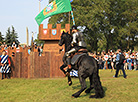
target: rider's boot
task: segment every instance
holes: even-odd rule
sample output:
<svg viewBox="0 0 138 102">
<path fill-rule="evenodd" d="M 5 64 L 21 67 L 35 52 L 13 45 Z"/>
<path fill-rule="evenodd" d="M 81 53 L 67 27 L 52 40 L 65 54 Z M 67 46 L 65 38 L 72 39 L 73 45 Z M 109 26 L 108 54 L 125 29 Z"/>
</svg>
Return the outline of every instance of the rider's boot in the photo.
<svg viewBox="0 0 138 102">
<path fill-rule="evenodd" d="M 68 69 L 71 69 L 71 60 L 70 55 L 67 59 Z"/>
<path fill-rule="evenodd" d="M 76 51 L 76 50 L 77 49 L 73 48 L 69 51 L 65 53 L 67 54 L 65 54 L 68 58 L 67 59 L 67 63 L 68 67 L 66 75 L 68 75 L 70 72 L 72 67 L 71 64 L 71 56 L 69 56 L 70 54 Z"/>
</svg>

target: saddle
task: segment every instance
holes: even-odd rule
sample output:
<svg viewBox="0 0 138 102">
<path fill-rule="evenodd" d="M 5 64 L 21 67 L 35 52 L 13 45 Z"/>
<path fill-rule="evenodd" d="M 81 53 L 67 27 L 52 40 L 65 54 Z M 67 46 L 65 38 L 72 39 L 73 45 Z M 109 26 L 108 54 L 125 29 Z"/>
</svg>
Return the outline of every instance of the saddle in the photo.
<svg viewBox="0 0 138 102">
<path fill-rule="evenodd" d="M 81 50 L 77 50 L 79 51 L 75 53 L 76 54 L 71 55 L 71 65 L 75 65 L 75 63 L 77 63 L 80 57 L 84 55 L 87 55 L 87 51 L 88 53 L 87 49 L 79 49 Z"/>
</svg>

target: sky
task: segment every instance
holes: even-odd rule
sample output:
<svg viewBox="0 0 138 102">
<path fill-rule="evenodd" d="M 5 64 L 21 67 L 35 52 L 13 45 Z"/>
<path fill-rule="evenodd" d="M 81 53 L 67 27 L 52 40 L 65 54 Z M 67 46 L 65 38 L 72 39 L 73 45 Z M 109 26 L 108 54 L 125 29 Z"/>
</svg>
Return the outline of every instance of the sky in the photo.
<svg viewBox="0 0 138 102">
<path fill-rule="evenodd" d="M 39 29 L 38 30 L 38 25 L 35 20 L 35 17 L 38 15 L 39 11 L 39 0 L 0 0 L 1 1 L 0 4 L 1 4 L 0 7 L 0 31 L 5 38 L 6 34 L 6 33 L 9 27 L 13 26 L 15 28 L 16 32 L 18 35 L 18 39 L 20 43 L 26 43 L 26 27 L 28 27 L 29 33 L 29 43 L 30 45 L 31 41 L 32 32 L 36 33 L 34 35 L 34 39 L 37 38 L 38 31 Z M 49 2 L 49 0 L 41 0 L 40 6 L 42 11 L 48 4 Z M 48 23 L 48 19 L 45 20 L 41 23 L 44 24 L 45 29 L 46 28 Z"/>
</svg>

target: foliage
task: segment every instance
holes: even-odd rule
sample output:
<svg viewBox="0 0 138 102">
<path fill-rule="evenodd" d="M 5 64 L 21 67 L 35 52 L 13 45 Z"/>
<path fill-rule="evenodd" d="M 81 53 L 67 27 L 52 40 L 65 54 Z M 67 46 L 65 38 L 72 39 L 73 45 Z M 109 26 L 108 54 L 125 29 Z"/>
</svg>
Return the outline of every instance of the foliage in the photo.
<svg viewBox="0 0 138 102">
<path fill-rule="evenodd" d="M 137 96 L 138 92 L 138 86 L 137 88 L 138 82 L 138 71 L 131 71 L 127 70 L 126 72 L 128 76 L 127 80 L 123 78 L 122 74 L 118 73 L 120 74 L 118 78 L 113 78 L 114 73 L 115 75 L 115 69 L 112 73 L 111 70 L 100 70 L 100 76 L 103 88 L 104 88 L 105 92 L 105 97 L 101 99 L 90 99 L 89 96 L 95 93 L 93 89 L 90 94 L 86 94 L 85 92 L 82 93 L 79 98 L 72 98 L 71 95 L 76 92 L 81 88 L 78 78 L 73 78 L 73 82 L 72 86 L 68 86 L 67 82 L 67 78 L 50 78 L 30 79 L 8 79 L 0 80 L 0 102 L 66 102 L 93 102 L 137 102 L 138 98 Z M 86 79 L 87 86 L 89 87 L 89 79 Z"/>
<path fill-rule="evenodd" d="M 17 40 L 18 36 L 16 32 L 14 27 L 12 26 L 11 39 L 11 41 L 17 43 L 15 44 L 19 44 L 19 41 Z"/>
<path fill-rule="evenodd" d="M 6 33 L 5 41 L 8 46 L 11 46 L 12 45 L 11 38 L 11 34 L 10 27 L 9 27 Z"/>
<path fill-rule="evenodd" d="M 137 38 L 138 34 L 138 5 L 137 0 L 82 0 L 75 0 L 71 3 L 74 14 L 76 25 L 83 29 L 83 33 L 85 34 L 87 45 L 88 43 L 88 48 L 93 51 L 102 50 L 105 50 L 111 49 L 115 50 L 119 48 L 120 48 L 123 50 L 135 49 L 134 48 L 135 45 L 136 47 L 138 40 Z M 65 23 L 68 23 L 69 15 L 69 13 L 63 13 L 65 14 L 60 14 L 52 16 L 49 20 L 49 24 L 50 23 L 56 26 L 57 23 L 61 23 L 62 27 L 63 25 L 64 27 Z M 104 42 L 102 43 L 99 45 L 100 42 Z M 101 46 L 103 46 L 103 48 L 101 49 Z M 71 24 L 72 26 L 72 21 Z"/>
<path fill-rule="evenodd" d="M 43 46 L 45 42 L 41 40 L 39 40 L 38 36 L 39 38 L 39 34 L 37 34 L 37 39 L 34 40 L 35 43 L 40 46 L 42 45 Z"/>
<path fill-rule="evenodd" d="M 4 40 L 4 38 L 1 32 L 0 33 L 0 44 L 2 44 Z"/>
<path fill-rule="evenodd" d="M 8 29 L 6 33 L 5 41 L 8 46 L 11 46 L 14 41 L 18 46 L 19 42 L 18 39 L 17 41 L 18 36 L 16 32 L 14 27 L 12 25 L 12 31 L 10 30 L 10 26 Z"/>
</svg>

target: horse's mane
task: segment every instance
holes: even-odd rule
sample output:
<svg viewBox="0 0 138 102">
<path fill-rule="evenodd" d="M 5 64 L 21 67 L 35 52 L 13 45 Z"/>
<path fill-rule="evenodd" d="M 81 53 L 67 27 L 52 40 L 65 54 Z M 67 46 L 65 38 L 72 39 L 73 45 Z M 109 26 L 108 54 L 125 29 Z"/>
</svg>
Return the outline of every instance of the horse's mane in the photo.
<svg viewBox="0 0 138 102">
<path fill-rule="evenodd" d="M 63 32 L 62 35 L 63 37 L 64 35 L 65 41 L 65 48 L 68 52 L 71 48 L 71 43 L 73 38 L 72 37 L 67 31 L 67 33 Z"/>
</svg>

